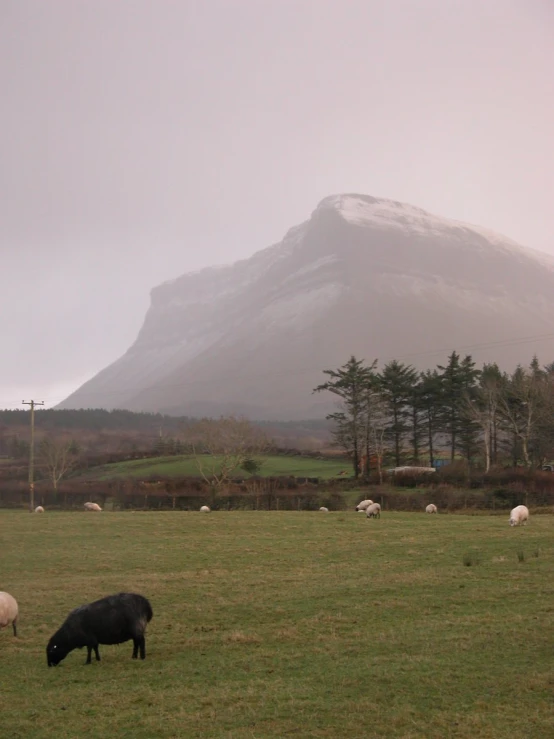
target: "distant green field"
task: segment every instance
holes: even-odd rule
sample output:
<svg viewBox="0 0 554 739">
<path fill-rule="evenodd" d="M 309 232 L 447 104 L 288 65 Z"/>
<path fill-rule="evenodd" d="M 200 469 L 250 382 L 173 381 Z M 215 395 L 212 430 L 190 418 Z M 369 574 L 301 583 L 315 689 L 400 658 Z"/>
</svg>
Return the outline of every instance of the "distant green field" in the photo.
<svg viewBox="0 0 554 739">
<path fill-rule="evenodd" d="M 386 513 L 374 521 L 353 512 L 84 513 L 48 512 L 38 515 L 0 509 L 2 548 L 0 587 L 18 598 L 20 609 L 19 637 L 14 638 L 10 629 L 0 630 L 0 736 L 21 739 L 127 738 L 132 739 L 278 739 L 291 736 L 336 739 L 553 739 L 554 727 L 554 515 L 532 516 L 527 527 L 509 528 L 507 517 Z M 132 644 L 100 647 L 102 661 L 85 667 L 86 651 L 75 650 L 56 668 L 46 667 L 45 643 L 73 607 L 120 590 L 134 590 L 150 597 L 155 615 L 147 630 L 145 662 L 131 660 Z"/>
<path fill-rule="evenodd" d="M 194 456 L 170 456 L 128 461 L 101 466 L 90 470 L 85 475 L 87 479 L 97 479 L 102 480 L 119 477 L 182 476 L 196 476 L 200 474 Z M 348 474 L 344 477 L 351 476 L 352 466 L 348 460 L 319 460 L 300 456 L 270 456 L 260 457 L 262 464 L 260 475 L 265 476 L 291 475 L 296 476 L 328 478 L 336 476 L 340 471 L 346 470 Z M 249 477 L 247 473 L 237 469 L 235 475 Z"/>
</svg>

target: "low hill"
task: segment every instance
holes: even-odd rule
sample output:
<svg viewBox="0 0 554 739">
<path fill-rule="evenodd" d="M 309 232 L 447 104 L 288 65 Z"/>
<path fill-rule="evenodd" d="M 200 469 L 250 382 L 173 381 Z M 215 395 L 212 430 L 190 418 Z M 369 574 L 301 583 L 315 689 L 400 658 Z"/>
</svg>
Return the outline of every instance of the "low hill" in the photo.
<svg viewBox="0 0 554 739">
<path fill-rule="evenodd" d="M 85 473 L 75 477 L 76 480 L 102 480 L 131 477 L 145 479 L 158 476 L 163 477 L 174 477 L 197 476 L 201 473 L 193 456 L 184 456 L 157 457 L 123 462 L 105 465 L 90 469 Z M 258 475 L 265 477 L 274 476 L 291 476 L 327 479 L 338 476 L 340 472 L 346 471 L 345 478 L 351 475 L 351 463 L 344 459 L 321 459 L 296 455 L 269 455 L 260 458 L 262 465 Z M 237 469 L 235 476 L 251 477 L 246 473 Z"/>
</svg>

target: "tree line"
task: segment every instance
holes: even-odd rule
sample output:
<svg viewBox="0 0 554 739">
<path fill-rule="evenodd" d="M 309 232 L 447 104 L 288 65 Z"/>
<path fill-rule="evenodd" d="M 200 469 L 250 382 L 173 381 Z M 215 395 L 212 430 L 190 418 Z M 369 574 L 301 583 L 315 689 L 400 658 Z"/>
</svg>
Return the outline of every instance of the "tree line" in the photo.
<svg viewBox="0 0 554 739">
<path fill-rule="evenodd" d="M 185 416 L 172 416 L 158 413 L 136 412 L 118 409 L 111 410 L 99 409 L 37 409 L 36 414 L 36 422 L 39 427 L 50 431 L 59 430 L 69 431 L 74 430 L 103 431 L 141 431 L 153 433 L 157 433 L 160 427 L 167 431 L 177 431 L 192 420 Z M 16 409 L 14 410 L 0 410 L 0 426 L 11 427 L 19 427 L 28 424 L 29 410 Z"/>
<path fill-rule="evenodd" d="M 496 363 L 485 364 L 479 370 L 470 354 L 462 357 L 454 350 L 445 364 L 422 372 L 407 364 L 392 359 L 378 372 L 376 360 L 369 364 L 353 356 L 339 369 L 322 371 L 329 378 L 312 392 L 330 392 L 337 397 L 338 409 L 326 417 L 334 423 L 333 434 L 335 443 L 351 457 L 355 476 L 368 476 L 371 459 L 381 480 L 384 460 L 390 461 L 397 466 L 405 464 L 435 466 L 438 457 L 446 455 L 448 460 L 463 459 L 471 466 L 482 466 L 487 473 L 494 464 L 541 466 L 554 455 L 554 362 L 542 367 L 535 356 L 527 367 L 519 366 L 511 373 L 501 371 Z"/>
</svg>

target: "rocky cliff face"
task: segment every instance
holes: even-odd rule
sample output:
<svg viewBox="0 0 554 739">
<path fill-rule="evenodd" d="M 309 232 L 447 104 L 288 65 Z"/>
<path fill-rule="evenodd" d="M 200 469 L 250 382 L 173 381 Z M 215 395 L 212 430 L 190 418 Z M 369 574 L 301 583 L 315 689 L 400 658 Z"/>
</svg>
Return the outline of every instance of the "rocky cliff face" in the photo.
<svg viewBox="0 0 554 739">
<path fill-rule="evenodd" d="M 363 195 L 335 195 L 323 200 L 307 222 L 290 230 L 282 242 L 256 253 L 253 257 L 228 266 L 209 268 L 181 277 L 152 289 L 150 309 L 134 345 L 119 359 L 66 399 L 59 408 L 102 407 L 196 415 L 200 414 L 243 413 L 257 419 L 293 419 L 322 416 L 332 405 L 332 399 L 311 392 L 324 378 L 321 370 L 342 365 L 351 354 L 383 363 L 395 357 L 425 369 L 443 362 L 453 349 L 470 353 L 479 361 L 497 361 L 508 369 L 531 358 L 535 350 L 544 362 L 554 359 L 554 259 L 479 227 L 444 219 L 409 205 Z"/>
</svg>

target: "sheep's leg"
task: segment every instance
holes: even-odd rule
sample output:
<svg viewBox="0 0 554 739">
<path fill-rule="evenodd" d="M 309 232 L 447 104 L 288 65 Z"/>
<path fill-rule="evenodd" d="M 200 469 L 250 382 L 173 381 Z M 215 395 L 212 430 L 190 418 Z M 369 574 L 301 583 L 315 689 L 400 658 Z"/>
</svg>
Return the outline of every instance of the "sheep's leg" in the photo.
<svg viewBox="0 0 554 739">
<path fill-rule="evenodd" d="M 86 664 L 91 664 L 92 660 L 91 658 L 92 656 L 92 651 L 94 650 L 96 661 L 100 661 L 100 657 L 98 647 L 98 643 L 96 643 L 91 645 L 87 645 L 87 657 Z"/>
<path fill-rule="evenodd" d="M 145 658 L 145 639 L 143 635 L 133 638 L 133 645 L 134 643 L 132 658 L 137 659 L 140 649 L 140 657 L 143 661 Z"/>
<path fill-rule="evenodd" d="M 17 616 L 12 623 L 12 625 L 14 637 L 17 637 Z"/>
</svg>

